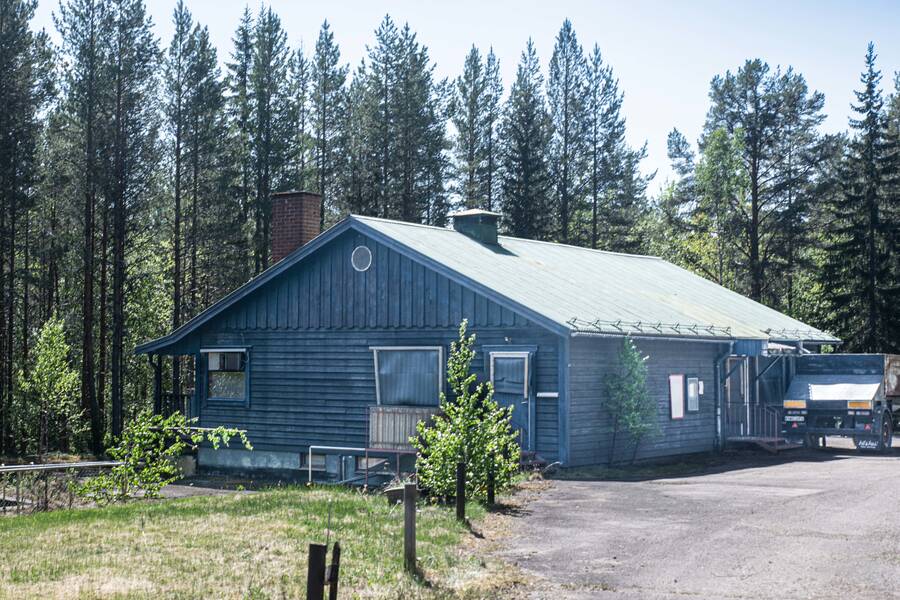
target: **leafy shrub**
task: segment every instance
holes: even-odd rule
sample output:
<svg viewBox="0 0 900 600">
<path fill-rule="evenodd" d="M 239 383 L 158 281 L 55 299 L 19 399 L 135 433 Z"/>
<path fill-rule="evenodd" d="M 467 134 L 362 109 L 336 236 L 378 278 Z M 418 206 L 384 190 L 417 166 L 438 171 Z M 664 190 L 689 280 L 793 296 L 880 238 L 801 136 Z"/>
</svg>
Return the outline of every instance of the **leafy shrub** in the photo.
<svg viewBox="0 0 900 600">
<path fill-rule="evenodd" d="M 188 420 L 179 412 L 167 417 L 144 411 L 126 427 L 117 445 L 108 451 L 111 458 L 121 462 L 107 473 L 94 477 L 77 487 L 77 494 L 101 504 L 125 501 L 139 493 L 146 497 L 158 497 L 162 488 L 180 478 L 182 474 L 175 460 L 189 447 L 194 448 L 206 440 L 216 449 L 223 445 L 228 446 L 231 439 L 237 437 L 248 451 L 253 449 L 244 432 L 234 429 L 222 427 L 207 429 L 199 429 L 190 425 L 196 420 Z"/>
<path fill-rule="evenodd" d="M 447 497 L 455 493 L 456 464 L 461 461 L 467 464 L 467 497 L 486 498 L 488 473 L 493 469 L 496 491 L 509 487 L 518 468 L 520 455 L 516 432 L 511 426 L 512 408 L 500 407 L 493 398 L 493 386 L 487 381 L 474 386 L 477 377 L 469 372 L 474 355 L 475 335 L 466 336 L 467 320 L 460 324 L 458 341 L 452 343 L 447 366 L 447 378 L 453 393 L 452 399 L 442 393 L 440 401 L 441 412 L 430 423 L 420 422 L 418 426 L 419 437 L 411 440 L 418 452 L 417 463 L 418 479 L 421 485 L 435 495 Z"/>
<path fill-rule="evenodd" d="M 74 439 L 85 430 L 81 418 L 82 412 L 78 404 L 79 372 L 69 364 L 70 347 L 66 341 L 63 320 L 54 315 L 44 323 L 39 332 L 29 368 L 18 373 L 20 386 L 15 397 L 12 411 L 19 452 L 43 454 L 52 448 L 68 450 L 72 447 Z"/>
</svg>

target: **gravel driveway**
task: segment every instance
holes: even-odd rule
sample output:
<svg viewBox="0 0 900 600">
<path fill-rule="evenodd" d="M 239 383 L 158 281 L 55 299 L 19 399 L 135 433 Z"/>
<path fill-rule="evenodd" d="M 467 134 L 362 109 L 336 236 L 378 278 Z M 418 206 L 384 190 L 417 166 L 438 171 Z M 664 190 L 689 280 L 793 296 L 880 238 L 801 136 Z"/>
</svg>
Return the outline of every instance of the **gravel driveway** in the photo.
<svg viewBox="0 0 900 600">
<path fill-rule="evenodd" d="M 892 456 L 862 455 L 850 450 L 830 449 L 817 452 L 793 451 L 778 457 L 739 458 L 720 472 L 634 482 L 586 481 L 556 481 L 532 503 L 499 554 L 534 577 L 533 598 L 608 598 L 612 599 L 697 598 L 808 598 L 823 599 L 900 598 L 900 452 Z"/>
</svg>

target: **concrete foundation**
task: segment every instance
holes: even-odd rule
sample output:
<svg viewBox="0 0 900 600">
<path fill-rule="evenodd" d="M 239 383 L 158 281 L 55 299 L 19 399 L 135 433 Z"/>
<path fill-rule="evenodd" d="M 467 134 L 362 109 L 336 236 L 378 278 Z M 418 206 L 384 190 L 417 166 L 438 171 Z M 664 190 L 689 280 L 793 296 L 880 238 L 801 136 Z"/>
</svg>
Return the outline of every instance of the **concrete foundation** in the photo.
<svg viewBox="0 0 900 600">
<path fill-rule="evenodd" d="M 300 471 L 300 453 L 237 449 L 221 448 L 217 450 L 201 446 L 198 451 L 198 460 L 200 468 L 242 471 L 264 470 L 271 471 Z"/>
</svg>

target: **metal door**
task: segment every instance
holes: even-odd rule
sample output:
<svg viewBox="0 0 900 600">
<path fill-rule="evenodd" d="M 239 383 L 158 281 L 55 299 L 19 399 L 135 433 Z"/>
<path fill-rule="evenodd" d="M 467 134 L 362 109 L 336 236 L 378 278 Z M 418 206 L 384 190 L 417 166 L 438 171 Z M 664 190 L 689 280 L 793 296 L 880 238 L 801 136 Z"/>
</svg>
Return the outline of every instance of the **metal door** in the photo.
<svg viewBox="0 0 900 600">
<path fill-rule="evenodd" d="M 522 449 L 527 450 L 532 450 L 532 442 L 530 434 L 532 417 L 531 412 L 532 404 L 530 396 L 531 352 L 492 352 L 490 356 L 490 374 L 494 389 L 494 399 L 502 406 L 512 406 L 512 425 L 519 433 L 519 442 Z"/>
</svg>

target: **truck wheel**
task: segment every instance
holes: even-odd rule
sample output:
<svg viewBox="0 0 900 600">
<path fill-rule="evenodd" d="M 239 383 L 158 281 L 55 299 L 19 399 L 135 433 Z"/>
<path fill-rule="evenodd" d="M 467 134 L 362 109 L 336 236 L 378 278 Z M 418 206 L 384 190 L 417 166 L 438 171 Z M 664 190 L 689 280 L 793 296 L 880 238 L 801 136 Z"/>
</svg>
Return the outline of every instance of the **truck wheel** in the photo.
<svg viewBox="0 0 900 600">
<path fill-rule="evenodd" d="M 806 434 L 803 439 L 803 446 L 806 448 L 817 449 L 821 447 L 820 441 L 820 437 L 817 435 Z"/>
</svg>

